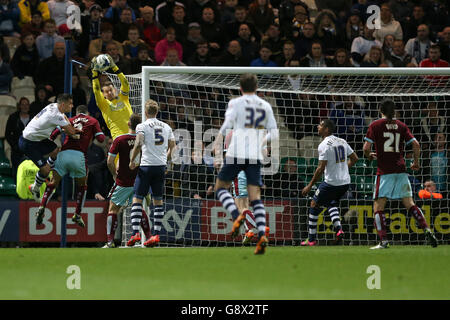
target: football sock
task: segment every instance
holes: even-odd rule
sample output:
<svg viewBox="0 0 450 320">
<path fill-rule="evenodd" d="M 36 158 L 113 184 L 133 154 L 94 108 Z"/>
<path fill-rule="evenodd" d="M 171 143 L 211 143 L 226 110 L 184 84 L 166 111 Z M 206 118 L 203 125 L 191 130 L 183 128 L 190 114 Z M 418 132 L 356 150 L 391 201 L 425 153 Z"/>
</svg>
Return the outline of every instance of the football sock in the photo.
<svg viewBox="0 0 450 320">
<path fill-rule="evenodd" d="M 142 219 L 140 224 L 142 228 L 146 238 L 148 240 L 150 237 L 151 236 L 149 219 L 147 214 L 146 214 L 145 210 L 142 210 Z"/>
<path fill-rule="evenodd" d="M 162 225 L 162 220 L 164 216 L 164 209 L 162 205 L 158 205 L 160 206 L 155 206 L 154 213 L 154 231 L 155 235 L 159 235 Z"/>
<path fill-rule="evenodd" d="M 110 242 L 114 240 L 115 231 L 116 231 L 118 224 L 117 218 L 117 214 L 110 212 L 109 212 L 107 216 L 107 241 Z"/>
<path fill-rule="evenodd" d="M 36 173 L 34 187 L 37 189 L 39 189 L 45 181 L 47 177 L 47 176 L 40 175 L 42 174 L 39 171 Z"/>
<path fill-rule="evenodd" d="M 309 211 L 309 227 L 308 234 L 309 234 L 308 239 L 311 243 L 312 242 L 316 240 L 317 229 L 317 225 L 318 217 L 320 213 L 322 210 L 321 208 L 315 207 L 311 208 L 310 206 Z"/>
<path fill-rule="evenodd" d="M 376 211 L 374 215 L 374 225 L 380 238 L 381 243 L 382 242 L 386 240 L 387 233 L 386 229 L 386 225 L 384 213 L 383 211 Z"/>
<path fill-rule="evenodd" d="M 132 228 L 132 236 L 133 236 L 138 233 L 139 233 L 139 228 L 141 220 L 142 212 L 143 211 L 141 203 L 133 203 L 132 206 L 130 215 Z"/>
<path fill-rule="evenodd" d="M 46 188 L 41 201 L 41 205 L 42 207 L 43 205 L 44 209 L 50 200 L 53 194 L 54 188 L 55 190 L 55 185 L 51 183 L 49 183 L 46 187 Z"/>
<path fill-rule="evenodd" d="M 233 221 L 237 219 L 239 215 L 239 211 L 231 195 L 226 189 L 222 188 L 218 190 L 216 195 L 217 199 L 221 202 L 224 208 L 232 215 Z"/>
<path fill-rule="evenodd" d="M 86 195 L 87 187 L 86 185 L 82 185 L 84 186 L 79 186 L 77 187 L 76 202 L 76 208 L 75 213 L 78 215 L 80 215 L 83 207 L 84 205 Z"/>
<path fill-rule="evenodd" d="M 424 216 L 422 211 L 418 206 L 414 205 L 409 209 L 409 213 L 413 216 L 418 223 L 420 228 L 422 229 L 426 229 L 429 228 L 429 227 Z"/>
<path fill-rule="evenodd" d="M 337 207 L 332 207 L 327 209 L 334 227 L 335 232 L 336 232 L 342 229 L 339 213 L 339 211 Z"/>
<path fill-rule="evenodd" d="M 255 216 L 253 214 L 250 210 L 247 209 L 243 211 L 243 215 L 244 214 L 246 219 L 245 222 L 245 227 L 246 231 L 250 230 L 254 228 L 256 228 Z"/>
<path fill-rule="evenodd" d="M 261 200 L 255 200 L 251 202 L 251 206 L 253 207 L 256 226 L 258 231 L 258 234 L 259 238 L 263 236 L 265 236 L 266 218 L 266 214 L 264 206 Z"/>
<path fill-rule="evenodd" d="M 47 160 L 47 162 L 52 170 L 53 168 L 54 170 L 55 164 L 56 159 L 54 159 L 51 157 L 50 156 Z"/>
</svg>

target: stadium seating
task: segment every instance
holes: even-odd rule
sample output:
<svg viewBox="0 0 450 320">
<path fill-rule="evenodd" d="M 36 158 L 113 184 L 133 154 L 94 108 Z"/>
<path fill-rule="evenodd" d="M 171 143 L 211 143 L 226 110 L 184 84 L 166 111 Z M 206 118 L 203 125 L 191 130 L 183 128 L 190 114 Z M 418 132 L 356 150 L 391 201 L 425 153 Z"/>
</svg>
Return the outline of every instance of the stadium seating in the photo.
<svg viewBox="0 0 450 320">
<path fill-rule="evenodd" d="M 0 196 L 15 196 L 16 194 L 16 185 L 13 178 L 12 177 L 0 175 Z"/>
<path fill-rule="evenodd" d="M 17 103 L 13 96 L 6 95 L 0 95 L 0 115 L 9 115 L 17 110 Z"/>
<path fill-rule="evenodd" d="M 35 98 L 35 85 L 33 80 L 32 77 L 27 76 L 22 79 L 17 78 L 19 77 L 15 77 L 12 79 L 11 88 L 11 93 L 14 97 L 15 96 L 17 102 L 22 97 L 27 97 L 30 101 L 30 103 L 34 102 Z"/>
<path fill-rule="evenodd" d="M 14 37 L 9 37 L 7 36 L 3 38 L 4 42 L 7 46 L 9 49 L 11 59 L 13 57 L 16 50 L 21 44 L 21 42 L 20 38 Z"/>
</svg>

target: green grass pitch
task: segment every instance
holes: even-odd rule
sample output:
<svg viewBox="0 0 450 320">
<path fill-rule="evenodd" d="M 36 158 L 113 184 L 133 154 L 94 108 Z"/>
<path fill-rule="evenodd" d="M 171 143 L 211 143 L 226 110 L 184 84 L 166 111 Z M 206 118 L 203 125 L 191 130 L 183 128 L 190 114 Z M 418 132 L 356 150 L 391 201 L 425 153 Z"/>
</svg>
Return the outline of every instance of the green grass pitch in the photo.
<svg viewBox="0 0 450 320">
<path fill-rule="evenodd" d="M 437 248 L 426 246 L 393 246 L 387 250 L 370 250 L 366 246 L 318 247 L 309 248 L 293 247 L 269 247 L 264 256 L 253 256 L 253 247 L 219 248 L 145 248 L 128 249 L 72 248 L 42 248 L 0 249 L 0 299 L 181 299 L 194 300 L 201 299 L 212 300 L 223 299 L 242 300 L 281 299 L 285 300 L 322 299 L 450 299 L 450 247 L 444 245 Z M 67 289 L 67 281 L 72 274 L 66 273 L 69 265 L 78 265 L 80 272 L 80 289 Z M 380 267 L 380 289 L 368 289 L 367 281 L 374 274 L 366 272 L 372 264 Z"/>
</svg>

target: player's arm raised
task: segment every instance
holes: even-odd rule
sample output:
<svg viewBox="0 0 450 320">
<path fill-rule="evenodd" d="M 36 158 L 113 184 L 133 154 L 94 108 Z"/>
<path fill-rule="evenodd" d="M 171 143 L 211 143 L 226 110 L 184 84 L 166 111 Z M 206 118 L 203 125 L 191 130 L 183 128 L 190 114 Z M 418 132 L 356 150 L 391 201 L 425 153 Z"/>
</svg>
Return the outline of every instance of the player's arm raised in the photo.
<svg viewBox="0 0 450 320">
<path fill-rule="evenodd" d="M 307 186 L 303 188 L 302 193 L 303 196 L 306 196 L 311 191 L 312 187 L 322 176 L 324 172 L 327 165 L 327 160 L 319 160 L 318 167 L 317 167 L 311 180 Z"/>
<path fill-rule="evenodd" d="M 129 83 L 128 81 L 123 73 L 115 63 L 113 58 L 108 54 L 106 54 L 111 65 L 110 69 L 117 75 L 121 83 L 120 92 L 120 94 L 128 99 L 130 88 Z"/>
<path fill-rule="evenodd" d="M 135 143 L 133 148 L 131 152 L 130 159 L 129 167 L 132 171 L 133 170 L 137 167 L 135 160 L 140 153 L 141 151 L 142 146 L 144 142 L 144 134 L 142 133 L 137 133 Z"/>
</svg>

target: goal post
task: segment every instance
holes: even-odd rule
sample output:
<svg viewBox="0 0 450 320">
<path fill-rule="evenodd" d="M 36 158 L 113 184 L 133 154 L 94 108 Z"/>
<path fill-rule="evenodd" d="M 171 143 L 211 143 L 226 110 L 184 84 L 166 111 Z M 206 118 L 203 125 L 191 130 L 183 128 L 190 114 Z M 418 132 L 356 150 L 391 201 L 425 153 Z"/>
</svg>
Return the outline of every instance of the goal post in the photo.
<svg viewBox="0 0 450 320">
<path fill-rule="evenodd" d="M 161 240 L 165 245 L 241 245 L 241 236 L 236 241 L 230 238 L 231 218 L 214 198 L 212 190 L 217 173 L 211 153 L 211 145 L 223 121 L 228 100 L 239 95 L 239 76 L 245 72 L 258 75 L 258 95 L 271 104 L 280 130 L 278 155 L 269 159 L 266 167 L 277 161 L 277 171 L 263 176 L 262 196 L 267 212 L 267 221 L 271 231 L 269 239 L 272 245 L 295 245 L 307 237 L 308 207 L 312 194 L 307 198 L 301 196 L 301 190 L 310 180 L 317 165 L 317 147 L 320 141 L 316 128 L 321 119 L 330 118 L 336 122 L 336 135 L 345 138 L 357 153 L 360 159 L 350 172 L 352 181 L 350 190 L 341 202 L 339 209 L 345 236 L 344 245 L 367 245 L 376 242 L 376 231 L 373 225 L 372 195 L 377 162 L 368 162 L 362 155 L 363 139 L 369 123 L 379 117 L 378 106 L 381 99 L 390 98 L 395 101 L 398 113 L 397 117 L 408 125 L 421 144 L 421 168 L 418 172 L 408 171 L 416 203 L 421 206 L 428 221 L 440 241 L 449 242 L 449 203 L 447 199 L 449 182 L 447 129 L 450 113 L 450 68 L 265 68 L 243 67 L 161 67 L 143 67 L 141 74 L 127 76 L 130 83 L 130 100 L 135 113 L 140 113 L 145 121 L 144 104 L 150 98 L 157 101 L 161 109 L 158 117 L 173 127 L 177 143 L 177 147 L 167 171 L 165 195 L 165 212 Z M 396 244 L 424 244 L 424 236 L 399 201 L 389 201 L 386 210 L 389 237 Z M 320 245 L 332 244 L 334 233 L 328 213 L 324 210 L 318 218 L 318 238 Z M 418 193 L 427 180 L 433 180 L 444 199 L 420 199 Z M 407 148 L 404 155 L 408 166 L 411 161 L 412 149 Z M 120 84 L 115 75 L 109 75 L 118 88 Z"/>
</svg>

